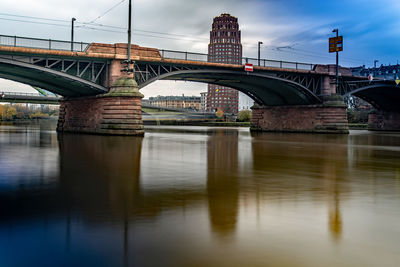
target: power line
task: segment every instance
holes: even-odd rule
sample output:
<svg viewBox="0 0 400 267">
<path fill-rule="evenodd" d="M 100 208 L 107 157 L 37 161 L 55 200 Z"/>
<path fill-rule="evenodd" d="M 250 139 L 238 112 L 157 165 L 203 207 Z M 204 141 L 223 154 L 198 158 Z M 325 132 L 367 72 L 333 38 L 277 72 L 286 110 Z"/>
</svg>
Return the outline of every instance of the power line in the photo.
<svg viewBox="0 0 400 267">
<path fill-rule="evenodd" d="M 126 1 L 124 0 L 121 1 L 115 5 L 110 8 L 102 14 L 93 20 L 89 22 L 92 23 L 93 23 L 104 16 L 118 6 L 124 2 Z"/>
<path fill-rule="evenodd" d="M 195 37 L 188 35 L 172 33 L 168 33 L 153 31 L 137 29 L 133 29 L 135 35 L 139 36 L 163 39 L 173 40 L 194 42 L 201 41 L 208 41 L 208 38 Z M 91 22 L 77 22 L 77 24 L 81 24 L 80 26 L 76 26 L 76 28 L 99 31 L 125 34 L 125 31 L 118 31 L 118 29 L 125 30 L 127 29 L 123 27 L 113 26 L 96 23 L 94 21 L 102 17 L 109 12 L 125 1 L 126 0 L 122 0 Z M 27 20 L 6 18 L 0 18 L 0 20 L 5 20 L 19 22 L 54 26 L 63 27 L 69 27 L 70 20 L 63 20 L 46 18 L 11 14 L 5 13 L 0 13 L 0 16 L 4 16 L 48 21 L 69 23 L 67 24 L 60 24 L 45 22 Z M 289 53 L 301 55 L 306 56 L 312 56 L 321 58 L 330 59 L 331 57 L 327 55 L 310 51 L 303 50 L 292 47 L 294 46 L 280 47 L 273 47 L 263 46 L 264 49 L 268 49 L 275 52 L 284 53 Z M 344 60 L 356 63 L 364 62 L 363 60 L 351 58 L 343 57 Z M 242 46 L 249 48 L 255 48 L 258 46 L 254 44 L 243 43 Z M 107 29 L 96 28 L 96 27 L 111 28 Z M 283 49 L 289 49 L 292 51 L 281 50 Z M 115 29 L 117 30 L 110 30 Z"/>
<path fill-rule="evenodd" d="M 66 20 L 53 19 L 38 17 L 29 16 L 21 15 L 17 15 L 5 13 L 0 13 L 1 16 L 18 17 L 23 18 L 27 18 L 41 20 L 53 21 L 60 22 L 70 22 Z"/>
<path fill-rule="evenodd" d="M 2 13 L 0 15 L 7 16 L 26 18 L 40 20 L 55 21 L 68 23 L 68 25 L 54 24 L 42 22 L 38 22 L 27 20 L 21 20 L 6 18 L 0 18 L 0 19 L 5 20 L 21 22 L 39 24 L 57 26 L 69 27 L 70 20 L 62 20 L 52 19 L 37 17 L 17 15 Z M 126 33 L 121 31 L 116 31 L 101 29 L 92 27 L 88 27 L 91 26 L 108 28 L 125 30 L 128 28 L 123 27 L 107 25 L 103 24 L 88 22 L 81 22 L 77 21 L 76 24 L 78 24 L 77 28 L 82 28 L 101 31 L 109 32 Z M 201 40 L 208 41 L 208 38 L 201 38 L 188 35 L 173 33 L 168 33 L 153 31 L 137 29 L 133 29 L 134 31 L 139 32 L 155 34 L 170 36 L 183 37 L 190 38 L 194 40 Z M 147 35 L 151 37 L 153 35 Z M 170 37 L 165 39 L 171 39 Z M 156 36 L 158 38 L 162 38 L 157 36 Z M 81 24 L 81 26 L 78 25 Z"/>
<path fill-rule="evenodd" d="M 0 20 L 14 21 L 17 22 L 31 23 L 36 24 L 48 25 L 64 27 L 71 27 L 68 25 L 58 24 L 42 22 L 30 21 L 23 20 L 13 19 L 0 18 Z"/>
</svg>

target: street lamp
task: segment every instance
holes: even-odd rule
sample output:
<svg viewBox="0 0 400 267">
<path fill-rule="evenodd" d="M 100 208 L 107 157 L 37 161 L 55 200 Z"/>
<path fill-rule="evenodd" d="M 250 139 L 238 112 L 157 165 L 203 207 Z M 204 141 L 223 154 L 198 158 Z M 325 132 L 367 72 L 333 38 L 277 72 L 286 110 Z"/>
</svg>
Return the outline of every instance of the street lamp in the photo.
<svg viewBox="0 0 400 267">
<path fill-rule="evenodd" d="M 338 75 L 339 77 L 338 73 L 339 55 L 337 47 L 336 50 L 336 94 L 338 91 L 339 84 Z M 339 33 L 338 29 L 331 30 L 333 31 L 331 32 L 336 33 L 336 41 L 338 38 Z"/>
<path fill-rule="evenodd" d="M 374 67 L 376 70 L 376 63 L 380 61 L 378 60 L 374 60 Z"/>
<path fill-rule="evenodd" d="M 76 21 L 76 18 L 72 18 L 71 23 L 71 51 L 73 51 L 74 39 L 74 21 Z"/>
<path fill-rule="evenodd" d="M 260 66 L 260 47 L 262 43 L 263 45 L 263 42 L 259 41 L 258 44 L 258 66 Z"/>
</svg>

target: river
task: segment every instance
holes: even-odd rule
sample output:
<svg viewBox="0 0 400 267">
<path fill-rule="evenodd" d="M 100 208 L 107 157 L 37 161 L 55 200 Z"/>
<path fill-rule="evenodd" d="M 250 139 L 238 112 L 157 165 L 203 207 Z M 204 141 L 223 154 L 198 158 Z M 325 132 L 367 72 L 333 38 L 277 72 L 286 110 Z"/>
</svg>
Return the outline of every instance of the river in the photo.
<svg viewBox="0 0 400 267">
<path fill-rule="evenodd" d="M 0 266 L 339 266 L 400 266 L 400 134 L 362 131 L 351 131 L 349 135 L 335 135 L 250 133 L 246 128 L 174 127 L 147 127 L 145 137 L 114 137 L 55 133 L 55 123 L 44 122 L 32 124 L 0 124 Z"/>
</svg>

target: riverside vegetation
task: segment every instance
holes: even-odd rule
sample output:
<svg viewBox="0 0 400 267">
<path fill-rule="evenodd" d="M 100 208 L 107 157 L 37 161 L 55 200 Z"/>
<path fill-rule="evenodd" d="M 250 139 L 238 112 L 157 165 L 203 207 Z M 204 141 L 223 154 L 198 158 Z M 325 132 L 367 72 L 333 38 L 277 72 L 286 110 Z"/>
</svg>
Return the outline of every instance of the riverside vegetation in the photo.
<svg viewBox="0 0 400 267">
<path fill-rule="evenodd" d="M 0 105 L 0 121 L 26 120 L 37 119 L 47 119 L 53 117 L 58 117 L 58 108 L 52 110 L 49 105 L 42 105 L 38 106 L 34 105 L 26 106 L 28 105 L 15 104 L 13 105 L 8 104 L 4 105 Z"/>
</svg>

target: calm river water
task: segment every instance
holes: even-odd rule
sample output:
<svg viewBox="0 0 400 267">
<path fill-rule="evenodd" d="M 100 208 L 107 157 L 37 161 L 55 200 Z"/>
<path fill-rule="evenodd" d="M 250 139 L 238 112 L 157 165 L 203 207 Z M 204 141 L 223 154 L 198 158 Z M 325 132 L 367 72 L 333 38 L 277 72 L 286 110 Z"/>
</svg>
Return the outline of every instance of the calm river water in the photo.
<svg viewBox="0 0 400 267">
<path fill-rule="evenodd" d="M 4 125 L 0 126 L 0 266 L 258 266 L 400 266 L 400 134 L 352 131 L 350 135 L 272 134 L 251 134 L 248 129 L 192 127 L 147 127 L 145 138 L 62 134 L 57 136 L 54 124 Z"/>
</svg>

